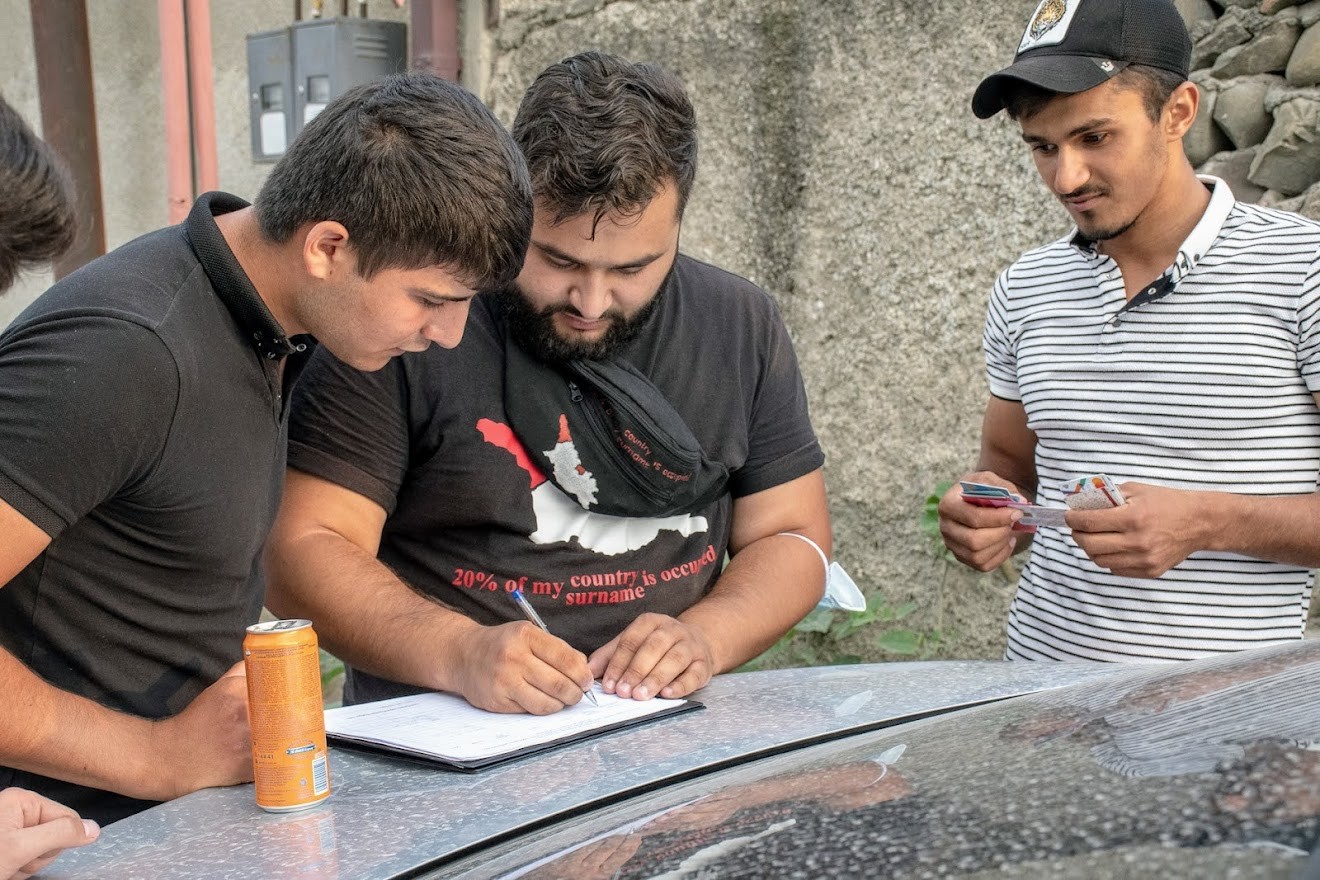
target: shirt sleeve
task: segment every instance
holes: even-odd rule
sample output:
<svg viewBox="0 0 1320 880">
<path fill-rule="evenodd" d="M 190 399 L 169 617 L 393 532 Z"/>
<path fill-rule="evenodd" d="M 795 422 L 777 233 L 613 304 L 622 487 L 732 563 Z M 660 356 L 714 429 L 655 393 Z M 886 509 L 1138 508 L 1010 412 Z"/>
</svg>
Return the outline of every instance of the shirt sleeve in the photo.
<svg viewBox="0 0 1320 880">
<path fill-rule="evenodd" d="M 1017 379 L 1016 351 L 1013 346 L 1008 319 L 1008 303 L 1011 267 L 1001 274 L 995 283 L 987 310 L 983 338 L 983 345 L 989 388 L 993 395 L 1005 400 L 1020 401 L 1021 397 Z"/>
<path fill-rule="evenodd" d="M 0 498 L 53 539 L 108 498 L 131 494 L 135 485 L 150 474 L 164 450 L 177 404 L 179 383 L 177 364 L 165 344 L 149 328 L 123 319 L 93 315 L 40 320 L 13 327 L 0 338 Z"/>
<path fill-rule="evenodd" d="M 385 368 L 374 372 L 362 372 L 344 364 L 322 347 L 313 356 L 295 388 L 290 418 L 288 460 L 289 466 L 334 483 L 374 501 L 388 513 L 393 513 L 409 461 L 406 380 L 398 357 L 391 360 Z"/>
<path fill-rule="evenodd" d="M 1320 393 L 1320 259 L 1313 261 L 1304 281 L 1299 299 L 1297 320 L 1298 326 L 1297 356 L 1300 373 L 1309 391 L 1313 394 Z"/>
<path fill-rule="evenodd" d="M 798 361 L 790 337 L 776 306 L 767 294 L 757 291 L 764 298 L 765 308 L 759 319 L 762 357 L 750 416 L 747 460 L 732 476 L 730 487 L 734 497 L 742 497 L 780 485 L 819 469 L 823 465 L 825 457 L 810 421 L 807 397 Z"/>
</svg>

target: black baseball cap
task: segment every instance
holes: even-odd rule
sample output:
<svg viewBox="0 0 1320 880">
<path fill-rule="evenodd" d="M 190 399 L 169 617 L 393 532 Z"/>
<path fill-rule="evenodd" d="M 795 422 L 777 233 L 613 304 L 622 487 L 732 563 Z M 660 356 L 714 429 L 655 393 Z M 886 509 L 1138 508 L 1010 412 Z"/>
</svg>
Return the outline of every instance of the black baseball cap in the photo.
<svg viewBox="0 0 1320 880">
<path fill-rule="evenodd" d="M 1011 65 L 984 79 L 973 94 L 972 107 L 977 118 L 988 119 L 1004 107 L 1005 92 L 1017 80 L 1054 92 L 1073 94 L 1101 85 L 1130 64 L 1146 65 L 1188 76 L 1192 44 L 1184 22 L 1172 0 L 1041 0 L 1030 20 Z"/>
</svg>

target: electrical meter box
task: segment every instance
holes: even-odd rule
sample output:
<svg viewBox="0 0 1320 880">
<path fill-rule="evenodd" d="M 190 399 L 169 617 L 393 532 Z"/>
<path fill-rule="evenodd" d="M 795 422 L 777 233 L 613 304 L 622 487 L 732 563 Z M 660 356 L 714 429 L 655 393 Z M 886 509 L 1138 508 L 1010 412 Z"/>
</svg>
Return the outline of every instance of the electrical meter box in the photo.
<svg viewBox="0 0 1320 880">
<path fill-rule="evenodd" d="M 247 35 L 248 51 L 253 157 L 255 161 L 274 161 L 282 155 L 288 144 L 331 100 L 352 87 L 406 69 L 407 25 L 401 22 L 342 17 L 302 20 L 282 30 Z M 278 124 L 284 122 L 284 143 L 278 140 Z"/>
<path fill-rule="evenodd" d="M 250 93 L 250 127 L 253 159 L 257 161 L 275 161 L 283 154 L 294 135 L 292 110 L 293 104 L 293 74 L 289 28 L 247 35 L 247 53 Z"/>
</svg>

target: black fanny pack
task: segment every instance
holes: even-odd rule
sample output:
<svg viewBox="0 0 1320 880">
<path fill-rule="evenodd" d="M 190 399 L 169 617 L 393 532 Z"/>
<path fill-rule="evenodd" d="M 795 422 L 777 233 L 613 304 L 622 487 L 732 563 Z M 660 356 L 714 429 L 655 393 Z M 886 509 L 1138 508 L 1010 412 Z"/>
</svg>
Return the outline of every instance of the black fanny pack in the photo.
<svg viewBox="0 0 1320 880">
<path fill-rule="evenodd" d="M 623 517 L 659 517 L 700 511 L 724 493 L 729 472 L 722 463 L 708 459 L 687 424 L 649 379 L 628 363 L 614 359 L 595 361 L 581 360 L 553 366 L 535 360 L 506 335 L 505 404 L 512 429 L 546 477 L 588 511 Z"/>
</svg>

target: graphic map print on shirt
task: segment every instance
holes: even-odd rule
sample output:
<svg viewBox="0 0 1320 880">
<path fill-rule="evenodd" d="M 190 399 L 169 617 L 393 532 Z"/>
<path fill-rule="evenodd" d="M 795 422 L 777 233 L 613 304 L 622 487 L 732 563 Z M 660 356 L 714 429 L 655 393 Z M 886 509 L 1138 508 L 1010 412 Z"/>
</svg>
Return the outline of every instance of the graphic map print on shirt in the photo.
<svg viewBox="0 0 1320 880">
<path fill-rule="evenodd" d="M 662 531 L 675 531 L 685 537 L 709 530 L 706 517 L 683 514 L 657 518 L 638 518 L 613 516 L 587 511 L 550 481 L 532 461 L 521 442 L 507 425 L 483 417 L 475 425 L 485 441 L 511 454 L 518 465 L 529 475 L 533 507 L 537 528 L 529 537 L 535 544 L 565 543 L 576 537 L 582 547 L 604 555 L 612 556 L 639 549 L 653 542 Z M 596 482 L 592 474 L 583 467 L 568 430 L 566 419 L 561 417 L 558 443 L 546 453 L 554 463 L 557 476 L 567 485 L 573 486 L 575 494 L 587 504 L 595 500 Z"/>
</svg>

